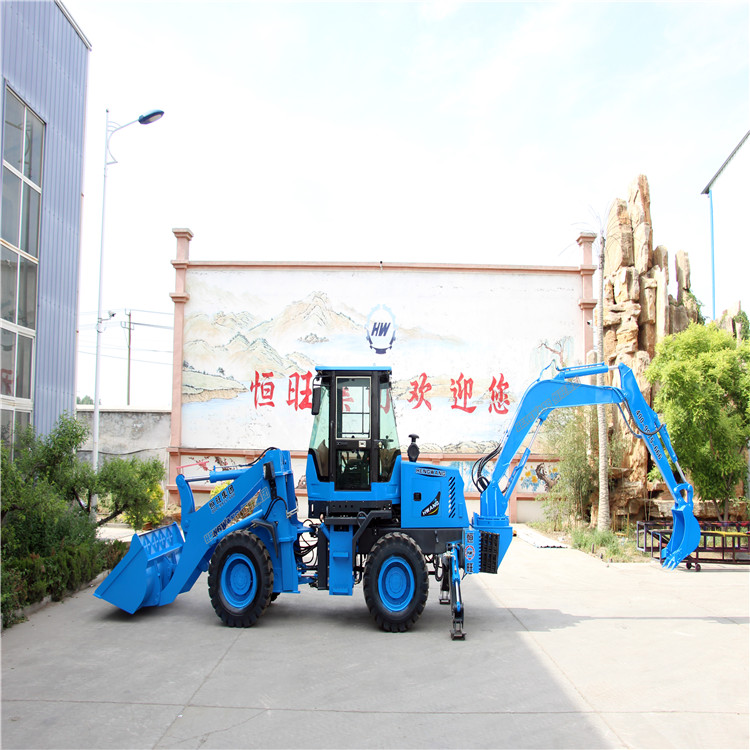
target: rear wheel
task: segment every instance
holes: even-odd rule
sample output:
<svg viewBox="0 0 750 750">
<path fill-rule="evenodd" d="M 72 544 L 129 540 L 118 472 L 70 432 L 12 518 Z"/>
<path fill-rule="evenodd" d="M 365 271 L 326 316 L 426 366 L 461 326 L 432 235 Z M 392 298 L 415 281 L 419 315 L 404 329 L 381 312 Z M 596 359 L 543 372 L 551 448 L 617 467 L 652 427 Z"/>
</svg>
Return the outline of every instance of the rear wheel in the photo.
<svg viewBox="0 0 750 750">
<path fill-rule="evenodd" d="M 429 588 L 427 567 L 421 550 L 412 538 L 400 532 L 393 532 L 382 537 L 375 543 L 368 557 L 364 572 L 363 584 L 365 600 L 369 610 L 378 625 L 388 632 L 401 632 L 408 630 L 420 617 L 426 604 Z"/>
<path fill-rule="evenodd" d="M 233 627 L 248 627 L 253 625 L 269 605 L 273 589 L 273 566 L 266 547 L 256 535 L 244 530 L 231 533 L 220 542 L 213 554 L 209 566 L 208 585 L 211 602 L 217 614 L 226 625 Z"/>
</svg>

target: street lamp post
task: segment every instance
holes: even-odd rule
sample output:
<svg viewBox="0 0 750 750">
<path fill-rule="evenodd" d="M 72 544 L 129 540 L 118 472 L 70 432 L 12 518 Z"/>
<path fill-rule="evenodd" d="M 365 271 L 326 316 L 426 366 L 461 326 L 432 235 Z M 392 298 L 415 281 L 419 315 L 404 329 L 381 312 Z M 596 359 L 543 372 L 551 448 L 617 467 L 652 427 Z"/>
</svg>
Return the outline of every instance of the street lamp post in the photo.
<svg viewBox="0 0 750 750">
<path fill-rule="evenodd" d="M 712 292 L 712 319 L 716 320 L 715 258 L 714 237 L 714 222 L 713 199 L 712 187 L 716 181 L 750 136 L 749 130 L 742 138 L 738 144 L 727 158 L 719 169 L 706 186 L 701 193 L 709 196 L 710 224 L 711 256 Z"/>
<path fill-rule="evenodd" d="M 109 110 L 106 110 L 106 122 L 102 206 L 99 278 L 95 367 L 95 393 L 94 398 L 92 463 L 94 470 L 98 470 L 99 454 L 99 416 L 101 353 L 101 338 L 104 320 L 102 313 L 103 289 L 103 270 L 105 227 L 106 190 L 108 165 L 117 163 L 110 150 L 110 141 L 114 133 L 136 123 L 144 125 L 150 124 L 160 119 L 165 113 L 161 110 L 154 110 L 144 114 L 130 122 L 120 125 L 110 120 L 109 115 Z M 92 513 L 96 513 L 96 497 L 92 503 Z M 113 316 L 110 314 L 107 319 Z"/>
</svg>

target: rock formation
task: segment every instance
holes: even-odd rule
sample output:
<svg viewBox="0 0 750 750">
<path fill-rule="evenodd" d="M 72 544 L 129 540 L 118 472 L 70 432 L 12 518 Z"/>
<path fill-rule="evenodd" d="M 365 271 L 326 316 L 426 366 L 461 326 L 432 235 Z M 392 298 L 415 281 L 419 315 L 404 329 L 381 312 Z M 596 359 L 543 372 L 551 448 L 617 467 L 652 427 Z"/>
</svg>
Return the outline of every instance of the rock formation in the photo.
<svg viewBox="0 0 750 750">
<path fill-rule="evenodd" d="M 663 246 L 654 247 L 647 176 L 641 175 L 630 185 L 627 200 L 618 199 L 612 205 L 607 223 L 604 264 L 604 360 L 610 365 L 624 363 L 633 370 L 647 401 L 651 403 L 651 386 L 643 375 L 654 356 L 656 345 L 668 335 L 682 331 L 699 318 L 699 308 L 690 290 L 690 265 L 687 253 L 678 250 L 675 259 L 677 300 L 668 293 L 669 275 L 667 249 Z M 612 517 L 629 517 L 631 521 L 644 518 L 648 488 L 649 454 L 643 442 L 633 437 L 617 413 L 611 413 L 609 431 L 623 447 L 621 478 L 616 479 L 611 496 Z M 668 500 L 666 504 L 667 515 L 672 502 Z"/>
</svg>

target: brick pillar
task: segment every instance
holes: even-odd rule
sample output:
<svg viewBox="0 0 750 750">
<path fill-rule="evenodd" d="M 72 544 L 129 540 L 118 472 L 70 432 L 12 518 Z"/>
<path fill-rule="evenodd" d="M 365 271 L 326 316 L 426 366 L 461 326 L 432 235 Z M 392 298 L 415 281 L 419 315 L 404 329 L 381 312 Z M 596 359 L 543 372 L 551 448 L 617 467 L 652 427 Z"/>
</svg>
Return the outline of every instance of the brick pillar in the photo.
<svg viewBox="0 0 750 750">
<path fill-rule="evenodd" d="M 181 424 L 183 352 L 184 336 L 183 338 L 185 304 L 189 299 L 189 294 L 186 290 L 186 273 L 189 263 L 189 244 L 193 236 L 190 229 L 173 229 L 173 233 L 177 239 L 176 259 L 171 262 L 176 271 L 175 292 L 169 294 L 175 304 L 174 313 L 172 399 L 170 448 L 169 455 L 169 480 L 168 491 L 170 503 L 180 504 L 175 484 L 177 469 L 181 462 L 180 452 L 182 444 Z"/>
<path fill-rule="evenodd" d="M 582 263 L 580 267 L 581 281 L 581 297 L 578 304 L 581 311 L 581 340 L 583 347 L 581 362 L 585 364 L 589 352 L 594 349 L 593 311 L 596 306 L 597 301 L 593 293 L 593 278 L 596 268 L 592 261 L 592 246 L 598 235 L 592 232 L 581 232 L 576 240 L 582 251 Z"/>
</svg>

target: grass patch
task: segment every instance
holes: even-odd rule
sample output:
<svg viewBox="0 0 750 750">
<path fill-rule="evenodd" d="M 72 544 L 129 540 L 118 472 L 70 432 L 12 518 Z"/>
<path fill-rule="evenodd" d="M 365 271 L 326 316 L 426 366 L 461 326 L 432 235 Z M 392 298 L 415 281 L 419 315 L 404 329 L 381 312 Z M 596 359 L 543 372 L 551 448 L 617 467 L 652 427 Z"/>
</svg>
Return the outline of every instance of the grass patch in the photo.
<svg viewBox="0 0 750 750">
<path fill-rule="evenodd" d="M 636 540 L 625 534 L 608 531 L 602 531 L 583 525 L 578 526 L 566 525 L 561 529 L 547 519 L 543 521 L 533 522 L 528 525 L 541 533 L 564 542 L 574 548 L 600 558 L 608 562 L 646 562 L 651 558 L 637 549 Z"/>
<path fill-rule="evenodd" d="M 575 548 L 596 556 L 609 562 L 632 562 L 647 561 L 649 557 L 637 549 L 635 541 L 611 531 L 603 531 L 586 527 L 579 527 L 570 530 L 570 543 Z"/>
</svg>

